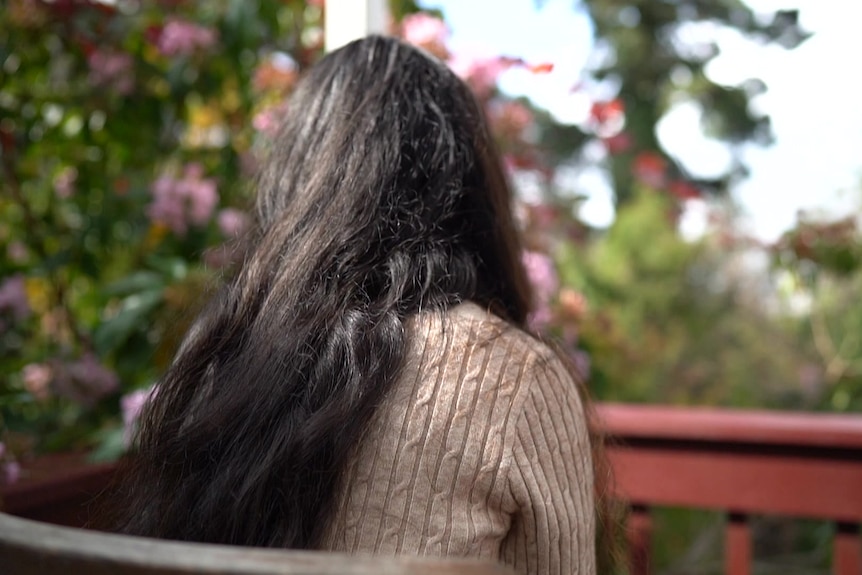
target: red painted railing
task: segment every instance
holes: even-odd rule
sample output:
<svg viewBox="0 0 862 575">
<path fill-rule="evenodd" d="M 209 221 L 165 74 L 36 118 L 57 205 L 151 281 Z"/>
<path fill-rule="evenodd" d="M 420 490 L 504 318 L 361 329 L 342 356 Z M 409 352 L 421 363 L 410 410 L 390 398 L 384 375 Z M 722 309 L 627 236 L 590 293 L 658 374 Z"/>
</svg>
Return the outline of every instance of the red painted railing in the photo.
<svg viewBox="0 0 862 575">
<path fill-rule="evenodd" d="M 727 515 L 725 546 L 726 573 L 737 575 L 751 572 L 752 546 L 748 518 L 758 515 L 776 515 L 832 521 L 836 527 L 833 549 L 833 572 L 837 575 L 862 574 L 859 529 L 862 518 L 862 416 L 852 416 L 602 404 L 595 408 L 609 441 L 607 453 L 614 472 L 616 496 L 631 505 L 628 520 L 629 549 L 633 575 L 649 574 L 652 525 L 650 510 L 657 507 L 683 507 L 724 511 Z M 92 498 L 106 487 L 113 471 L 112 465 L 87 465 L 81 456 L 56 456 L 25 466 L 28 476 L 19 484 L 0 489 L 7 513 L 76 527 L 85 523 Z"/>
<path fill-rule="evenodd" d="M 862 520 L 862 416 L 809 414 L 605 404 L 596 408 L 610 442 L 607 452 L 615 476 L 615 495 L 630 505 L 628 528 L 632 574 L 650 573 L 651 508 L 663 506 L 718 510 L 728 513 L 725 537 L 725 571 L 732 575 L 743 575 L 751 572 L 752 546 L 748 518 L 753 515 L 774 515 L 825 520 L 836 524 L 832 563 L 835 575 L 862 574 L 862 554 L 858 529 Z"/>
</svg>

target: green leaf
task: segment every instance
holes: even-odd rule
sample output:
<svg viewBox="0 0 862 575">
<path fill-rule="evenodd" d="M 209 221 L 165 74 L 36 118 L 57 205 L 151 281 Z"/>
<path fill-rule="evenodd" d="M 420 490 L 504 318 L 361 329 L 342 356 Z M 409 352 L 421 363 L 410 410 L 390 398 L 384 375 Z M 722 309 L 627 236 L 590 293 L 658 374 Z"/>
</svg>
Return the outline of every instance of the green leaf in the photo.
<svg viewBox="0 0 862 575">
<path fill-rule="evenodd" d="M 148 271 L 144 270 L 133 273 L 106 286 L 105 293 L 109 295 L 117 295 L 130 294 L 145 291 L 150 291 L 163 289 L 165 284 L 164 279 L 162 275 L 153 271 Z"/>
<path fill-rule="evenodd" d="M 127 449 L 125 441 L 123 428 L 113 428 L 102 431 L 98 438 L 99 444 L 90 455 L 90 460 L 94 462 L 108 462 L 117 460 L 124 454 Z"/>
<path fill-rule="evenodd" d="M 163 288 L 131 295 L 124 299 L 119 312 L 114 316 L 103 323 L 97 328 L 94 337 L 94 344 L 97 352 L 101 355 L 105 355 L 119 348 L 129 338 L 132 333 L 146 322 L 151 312 L 155 310 L 163 300 Z"/>
</svg>

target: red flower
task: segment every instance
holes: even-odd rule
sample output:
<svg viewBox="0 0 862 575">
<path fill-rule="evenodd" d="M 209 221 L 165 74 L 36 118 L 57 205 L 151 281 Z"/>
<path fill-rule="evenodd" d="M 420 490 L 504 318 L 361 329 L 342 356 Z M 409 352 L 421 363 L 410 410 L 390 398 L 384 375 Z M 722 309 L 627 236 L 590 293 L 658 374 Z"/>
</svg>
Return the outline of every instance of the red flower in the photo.
<svg viewBox="0 0 862 575">
<path fill-rule="evenodd" d="M 529 65 L 528 68 L 529 71 L 535 74 L 546 74 L 551 72 L 554 68 L 554 64 L 549 62 L 539 63 L 540 64 Z"/>
<path fill-rule="evenodd" d="M 675 180 L 669 184 L 668 189 L 669 193 L 680 200 L 699 199 L 702 195 L 700 190 L 691 183 L 681 180 Z"/>
<path fill-rule="evenodd" d="M 618 132 L 620 133 L 601 139 L 608 153 L 613 155 L 623 153 L 632 147 L 632 139 L 628 132 Z"/>
<path fill-rule="evenodd" d="M 638 154 L 635 158 L 632 165 L 632 172 L 636 180 L 652 188 L 659 189 L 664 187 L 665 183 L 665 174 L 667 163 L 661 155 L 653 151 L 646 151 Z"/>
<path fill-rule="evenodd" d="M 623 102 L 619 99 L 602 102 L 594 102 L 591 108 L 590 117 L 599 124 L 605 124 L 617 118 L 625 113 Z"/>
</svg>

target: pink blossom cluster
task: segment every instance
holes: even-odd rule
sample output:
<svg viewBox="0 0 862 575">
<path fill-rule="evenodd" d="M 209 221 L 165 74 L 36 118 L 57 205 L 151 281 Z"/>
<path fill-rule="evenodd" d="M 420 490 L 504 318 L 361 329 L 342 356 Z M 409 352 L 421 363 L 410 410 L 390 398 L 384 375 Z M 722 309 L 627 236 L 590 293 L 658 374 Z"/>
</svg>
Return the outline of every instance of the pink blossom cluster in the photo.
<svg viewBox="0 0 862 575">
<path fill-rule="evenodd" d="M 462 54 L 456 54 L 449 60 L 448 64 L 455 73 L 469 84 L 479 98 L 486 98 L 491 95 L 500 75 L 512 66 L 512 62 L 505 58 Z"/>
<path fill-rule="evenodd" d="M 401 23 L 401 35 L 404 40 L 428 51 L 442 59 L 446 59 L 449 54 L 445 44 L 449 31 L 445 23 L 440 19 L 426 13 L 418 12 L 404 17 Z"/>
<path fill-rule="evenodd" d="M 92 86 L 100 88 L 108 88 L 121 95 L 128 95 L 134 90 L 134 79 L 133 60 L 130 54 L 120 52 L 103 50 L 95 50 L 89 55 L 88 60 L 89 71 L 88 80 Z"/>
<path fill-rule="evenodd" d="M 199 50 L 205 50 L 211 48 L 217 41 L 217 32 L 213 29 L 180 19 L 171 19 L 166 22 L 159 35 L 157 43 L 158 50 L 165 56 L 184 56 L 189 55 Z"/>
<path fill-rule="evenodd" d="M 516 101 L 504 101 L 491 104 L 488 109 L 490 118 L 496 133 L 510 137 L 518 137 L 534 122 L 534 116 L 532 112 L 527 106 L 520 102 Z"/>
<path fill-rule="evenodd" d="M 117 390 L 119 383 L 116 374 L 101 363 L 95 354 L 88 352 L 75 361 L 68 362 L 54 359 L 49 363 L 30 363 L 23 368 L 21 374 L 25 389 L 37 399 L 44 400 L 53 395 L 66 398 L 84 405 L 90 405 Z"/>
<path fill-rule="evenodd" d="M 192 163 L 185 166 L 182 177 L 176 178 L 166 172 L 161 175 L 151 185 L 153 201 L 147 208 L 147 215 L 153 222 L 167 226 L 177 235 L 182 236 L 187 233 L 189 225 L 204 226 L 210 221 L 218 201 L 218 193 L 215 179 L 203 178 L 203 167 L 197 163 Z"/>
<path fill-rule="evenodd" d="M 154 395 L 155 387 L 136 390 L 124 395 L 121 399 L 121 406 L 124 428 L 124 442 L 127 447 L 131 445 L 134 435 L 138 419 L 147 401 Z"/>
<path fill-rule="evenodd" d="M 15 321 L 21 321 L 30 315 L 30 308 L 26 292 L 26 288 L 24 276 L 18 274 L 7 278 L 0 284 L 0 332 L 5 331 L 6 326 L 3 320 L 4 316 L 9 316 Z"/>
<path fill-rule="evenodd" d="M 551 303 L 558 291 L 560 286 L 559 280 L 554 263 L 546 254 L 534 251 L 524 251 L 522 255 L 522 261 L 534 291 L 534 308 L 528 319 L 528 323 L 531 329 L 538 331 L 548 326 L 552 319 Z"/>
<path fill-rule="evenodd" d="M 219 229 L 224 236 L 230 238 L 239 236 L 244 232 L 248 225 L 249 219 L 247 213 L 235 208 L 225 208 L 219 212 L 216 219 Z"/>
<path fill-rule="evenodd" d="M 279 129 L 287 107 L 286 101 L 281 103 L 265 107 L 255 114 L 252 120 L 252 124 L 255 130 L 268 137 L 272 137 L 276 135 Z"/>
<path fill-rule="evenodd" d="M 448 27 L 441 19 L 426 13 L 419 12 L 405 16 L 401 23 L 401 37 L 406 41 L 430 52 L 445 61 L 456 74 L 467 82 L 480 98 L 485 98 L 491 95 L 500 74 L 513 65 L 514 60 L 507 58 L 482 56 L 463 52 L 451 54 L 445 45 L 449 32 Z"/>
</svg>

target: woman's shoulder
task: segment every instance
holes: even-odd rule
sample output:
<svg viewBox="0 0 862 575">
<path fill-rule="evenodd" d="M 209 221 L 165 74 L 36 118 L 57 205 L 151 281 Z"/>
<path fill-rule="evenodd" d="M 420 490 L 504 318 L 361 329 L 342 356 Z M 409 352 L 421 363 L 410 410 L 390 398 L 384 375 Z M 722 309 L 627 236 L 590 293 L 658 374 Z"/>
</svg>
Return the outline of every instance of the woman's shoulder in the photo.
<svg viewBox="0 0 862 575">
<path fill-rule="evenodd" d="M 418 315 L 412 324 L 411 351 L 408 355 L 406 367 L 407 379 L 415 383 L 413 388 L 416 398 L 433 397 L 444 402 L 454 395 L 472 398 L 474 406 L 469 410 L 474 416 L 487 409 L 494 413 L 482 414 L 513 425 L 529 397 L 550 386 L 566 394 L 577 393 L 578 385 L 573 377 L 573 372 L 555 350 L 535 336 L 501 318 L 490 311 L 472 302 L 464 302 L 444 312 L 427 313 Z"/>
<path fill-rule="evenodd" d="M 427 312 L 419 314 L 413 321 L 414 348 L 424 349 L 426 356 L 429 348 L 454 348 L 457 356 L 476 353 L 490 353 L 495 356 L 503 355 L 507 361 L 522 364 L 529 369 L 534 364 L 541 365 L 560 362 L 559 356 L 548 344 L 476 303 L 470 301 L 459 304 L 443 312 Z"/>
</svg>

